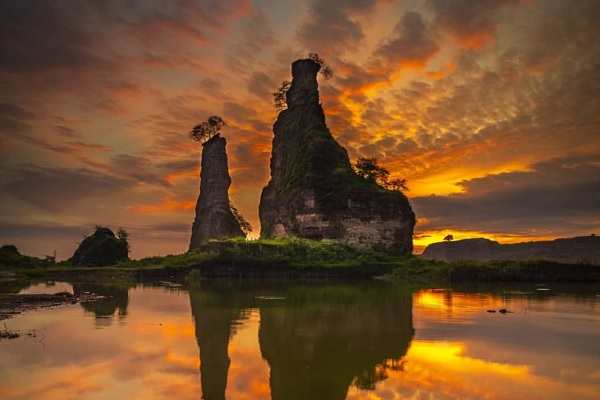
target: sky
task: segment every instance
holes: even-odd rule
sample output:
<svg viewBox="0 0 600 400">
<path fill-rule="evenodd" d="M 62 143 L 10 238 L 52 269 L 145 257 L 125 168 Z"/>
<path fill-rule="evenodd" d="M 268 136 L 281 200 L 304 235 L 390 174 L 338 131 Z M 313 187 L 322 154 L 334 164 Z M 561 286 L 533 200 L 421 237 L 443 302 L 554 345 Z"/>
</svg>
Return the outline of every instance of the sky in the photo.
<svg viewBox="0 0 600 400">
<path fill-rule="evenodd" d="M 224 128 L 232 183 L 229 198 L 254 228 L 252 239 L 261 231 L 257 213 L 261 190 L 268 182 L 273 123 L 277 117 L 272 94 L 283 81 L 291 79 L 291 62 L 317 52 L 335 72 L 331 80 L 319 80 L 320 97 L 332 136 L 347 149 L 352 162 L 359 157 L 374 157 L 396 177 L 408 179 L 408 196 L 417 215 L 415 252 L 451 233 L 457 239 L 481 236 L 507 243 L 600 233 L 600 15 L 600 1 L 588 0 L 157 0 L 0 0 L 0 244 L 14 244 L 23 254 L 67 259 L 96 224 L 129 231 L 132 258 L 181 253 L 187 251 L 199 186 L 200 145 L 187 137 L 193 125 L 219 114 L 229 124 Z"/>
</svg>

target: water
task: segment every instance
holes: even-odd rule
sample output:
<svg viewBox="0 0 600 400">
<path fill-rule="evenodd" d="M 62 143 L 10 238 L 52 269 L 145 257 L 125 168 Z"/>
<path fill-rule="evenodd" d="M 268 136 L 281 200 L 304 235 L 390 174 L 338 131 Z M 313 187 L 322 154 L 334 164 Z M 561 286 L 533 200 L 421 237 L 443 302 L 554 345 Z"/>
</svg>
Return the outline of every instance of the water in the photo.
<svg viewBox="0 0 600 400">
<path fill-rule="evenodd" d="M 200 399 L 325 399 L 600 399 L 600 295 L 597 291 L 540 287 L 412 290 L 380 283 L 363 283 L 348 285 L 240 285 L 227 282 L 216 282 L 189 290 L 140 285 L 127 287 L 59 283 L 49 287 L 40 285 L 26 289 L 28 293 L 52 292 L 63 290 L 100 292 L 112 297 L 96 302 L 27 312 L 5 321 L 7 327 L 23 334 L 17 339 L 0 341 L 0 399 Z"/>
</svg>

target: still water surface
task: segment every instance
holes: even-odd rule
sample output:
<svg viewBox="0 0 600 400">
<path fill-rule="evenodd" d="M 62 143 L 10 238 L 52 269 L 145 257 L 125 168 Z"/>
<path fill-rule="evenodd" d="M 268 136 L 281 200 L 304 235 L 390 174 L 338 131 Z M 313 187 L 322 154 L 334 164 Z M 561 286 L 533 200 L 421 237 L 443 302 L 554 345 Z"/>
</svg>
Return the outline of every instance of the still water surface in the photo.
<svg viewBox="0 0 600 400">
<path fill-rule="evenodd" d="M 214 282 L 195 289 L 171 289 L 141 284 L 131 288 L 60 283 L 49 288 L 38 284 L 26 292 L 89 291 L 111 296 L 98 302 L 31 311 L 5 321 L 8 328 L 22 332 L 21 338 L 0 341 L 0 399 L 247 399 L 301 400 L 314 399 L 600 399 L 600 292 L 540 287 L 413 290 L 379 283 L 343 285 L 236 285 L 226 282 Z M 488 312 L 506 309 L 509 313 Z"/>
</svg>

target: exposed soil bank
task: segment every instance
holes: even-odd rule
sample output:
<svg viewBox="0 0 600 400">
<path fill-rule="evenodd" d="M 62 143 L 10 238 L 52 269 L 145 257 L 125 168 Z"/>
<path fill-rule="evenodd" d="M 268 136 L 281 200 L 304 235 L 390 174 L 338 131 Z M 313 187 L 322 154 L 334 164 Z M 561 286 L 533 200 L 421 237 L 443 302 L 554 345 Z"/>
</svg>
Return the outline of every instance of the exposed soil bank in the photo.
<svg viewBox="0 0 600 400">
<path fill-rule="evenodd" d="M 59 306 L 69 304 L 76 304 L 82 302 L 86 302 L 95 301 L 105 297 L 91 293 L 87 293 L 77 296 L 67 292 L 53 294 L 14 294 L 0 293 L 0 320 L 4 320 L 18 314 L 27 311 L 44 308 Z"/>
</svg>

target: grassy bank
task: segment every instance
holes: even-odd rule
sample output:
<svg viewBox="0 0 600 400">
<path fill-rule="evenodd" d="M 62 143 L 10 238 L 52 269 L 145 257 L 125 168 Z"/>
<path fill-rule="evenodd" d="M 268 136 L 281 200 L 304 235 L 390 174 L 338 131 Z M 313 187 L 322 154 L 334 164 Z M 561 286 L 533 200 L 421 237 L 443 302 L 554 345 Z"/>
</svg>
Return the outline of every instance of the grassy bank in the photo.
<svg viewBox="0 0 600 400">
<path fill-rule="evenodd" d="M 363 279 L 379 276 L 389 280 L 415 283 L 528 281 L 533 282 L 583 282 L 600 283 L 600 265 L 584 264 L 563 264 L 544 260 L 526 261 L 494 261 L 488 262 L 466 261 L 447 263 L 424 260 L 414 256 L 410 257 L 374 250 L 369 247 L 334 241 L 314 241 L 302 239 L 252 240 L 236 240 L 210 242 L 198 251 L 175 255 L 151 257 L 123 262 L 109 267 L 71 267 L 65 263 L 33 262 L 30 256 L 25 264 L 17 261 L 12 265 L 1 265 L 0 270 L 23 279 L 33 280 L 52 279 L 77 279 L 98 281 L 125 280 L 141 280 L 158 278 L 183 277 L 193 270 L 202 277 L 280 277 L 292 279 L 307 278 L 314 279 L 337 278 Z"/>
</svg>

